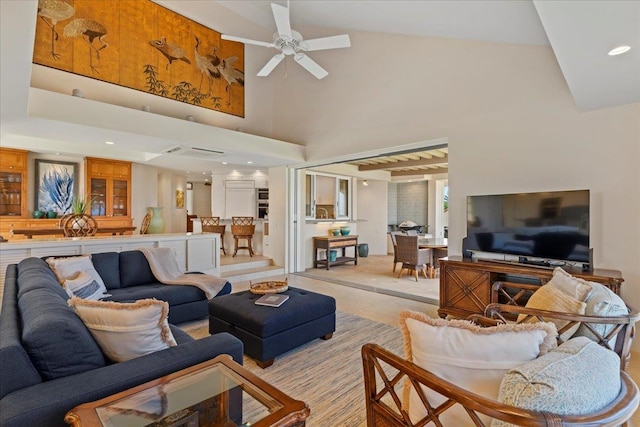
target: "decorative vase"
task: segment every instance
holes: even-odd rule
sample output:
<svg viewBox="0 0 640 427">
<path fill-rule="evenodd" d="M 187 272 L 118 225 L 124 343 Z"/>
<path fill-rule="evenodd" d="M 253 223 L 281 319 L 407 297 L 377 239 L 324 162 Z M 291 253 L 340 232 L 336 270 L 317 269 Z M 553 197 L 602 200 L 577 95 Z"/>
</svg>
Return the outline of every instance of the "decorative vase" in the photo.
<svg viewBox="0 0 640 427">
<path fill-rule="evenodd" d="M 337 259 L 338 251 L 333 249 L 329 251 L 329 262 L 335 262 Z"/>
<path fill-rule="evenodd" d="M 152 215 L 149 225 L 148 230 L 148 234 L 160 234 L 164 232 L 165 228 L 165 221 L 162 216 L 163 208 L 161 207 L 149 207 L 148 210 L 150 210 Z"/>
<path fill-rule="evenodd" d="M 350 227 L 348 226 L 343 226 L 341 227 L 340 228 L 340 233 L 344 236 L 345 236 L 349 235 L 350 231 Z"/>
<path fill-rule="evenodd" d="M 34 210 L 32 214 L 33 218 L 40 219 L 45 217 L 45 212 L 43 211 L 38 210 Z"/>
<path fill-rule="evenodd" d="M 52 210 L 48 210 L 46 214 L 47 218 L 52 219 L 57 217 L 57 212 Z"/>
</svg>

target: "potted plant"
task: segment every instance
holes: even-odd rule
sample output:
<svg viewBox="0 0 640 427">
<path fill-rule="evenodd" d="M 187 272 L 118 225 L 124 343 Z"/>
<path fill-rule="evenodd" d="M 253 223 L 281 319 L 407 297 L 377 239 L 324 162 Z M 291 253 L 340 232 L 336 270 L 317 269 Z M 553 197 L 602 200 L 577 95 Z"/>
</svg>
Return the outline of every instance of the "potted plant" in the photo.
<svg viewBox="0 0 640 427">
<path fill-rule="evenodd" d="M 85 214 L 87 209 L 92 201 L 92 200 L 87 201 L 83 196 L 77 196 L 75 197 L 74 197 L 71 205 L 71 209 L 72 213 L 76 215 L 80 215 Z"/>
</svg>

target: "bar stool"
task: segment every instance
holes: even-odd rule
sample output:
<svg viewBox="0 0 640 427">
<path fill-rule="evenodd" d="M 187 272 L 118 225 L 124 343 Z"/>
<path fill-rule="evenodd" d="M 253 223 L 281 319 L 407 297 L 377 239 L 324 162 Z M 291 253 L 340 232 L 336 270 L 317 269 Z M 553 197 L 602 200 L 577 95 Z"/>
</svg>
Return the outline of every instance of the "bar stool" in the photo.
<svg viewBox="0 0 640 427">
<path fill-rule="evenodd" d="M 255 230 L 255 226 L 253 223 L 254 217 L 232 217 L 231 231 L 234 239 L 234 252 L 233 257 L 235 257 L 238 249 L 248 249 L 251 257 L 253 256 L 252 244 L 252 240 Z M 247 240 L 247 246 L 239 246 L 239 239 L 243 239 Z"/>
<path fill-rule="evenodd" d="M 221 249 L 225 256 L 226 255 L 226 251 L 224 247 L 224 237 L 226 225 L 220 223 L 220 217 L 201 217 L 202 232 L 208 232 L 219 233 L 221 237 Z"/>
</svg>

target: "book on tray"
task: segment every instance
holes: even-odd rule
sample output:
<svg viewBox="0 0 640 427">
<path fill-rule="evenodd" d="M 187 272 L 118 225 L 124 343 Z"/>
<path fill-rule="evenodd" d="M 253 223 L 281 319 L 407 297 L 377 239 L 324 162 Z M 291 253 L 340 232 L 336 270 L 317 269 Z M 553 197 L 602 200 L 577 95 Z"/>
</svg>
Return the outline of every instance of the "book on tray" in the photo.
<svg viewBox="0 0 640 427">
<path fill-rule="evenodd" d="M 274 307 L 278 307 L 284 303 L 289 297 L 288 295 L 280 294 L 265 294 L 256 300 L 255 303 L 257 305 L 261 305 Z"/>
</svg>

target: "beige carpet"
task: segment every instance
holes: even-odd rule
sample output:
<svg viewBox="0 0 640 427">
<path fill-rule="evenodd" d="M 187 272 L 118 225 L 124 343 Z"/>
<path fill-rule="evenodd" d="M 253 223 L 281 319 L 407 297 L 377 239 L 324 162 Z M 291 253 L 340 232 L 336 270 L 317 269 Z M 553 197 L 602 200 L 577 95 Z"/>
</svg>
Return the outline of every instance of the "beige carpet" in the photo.
<svg viewBox="0 0 640 427">
<path fill-rule="evenodd" d="M 364 402 L 363 370 L 360 352 L 362 345 L 368 342 L 374 342 L 395 353 L 401 355 L 403 346 L 401 333 L 399 328 L 346 313 L 336 312 L 336 331 L 329 341 L 318 339 L 276 358 L 274 365 L 265 369 L 259 368 L 251 358 L 245 356 L 244 365 L 247 369 L 294 398 L 306 402 L 312 411 L 307 423 L 307 427 L 357 427 L 366 425 L 366 414 Z M 207 320 L 180 326 L 193 337 L 198 338 L 209 335 Z"/>
</svg>

